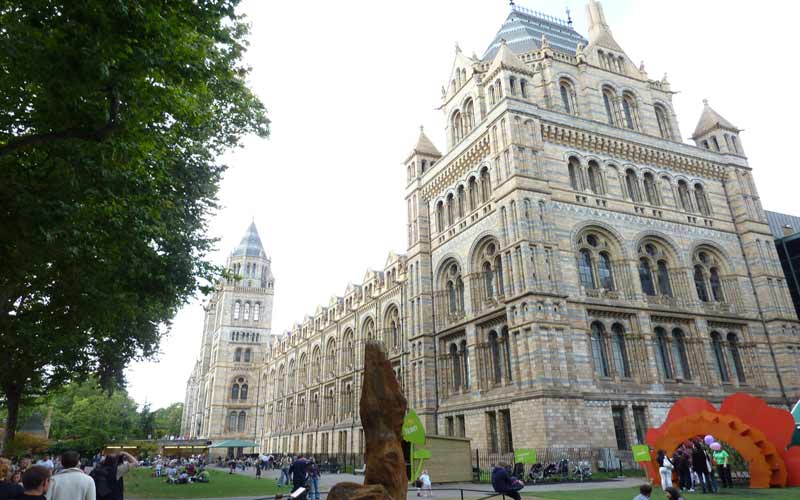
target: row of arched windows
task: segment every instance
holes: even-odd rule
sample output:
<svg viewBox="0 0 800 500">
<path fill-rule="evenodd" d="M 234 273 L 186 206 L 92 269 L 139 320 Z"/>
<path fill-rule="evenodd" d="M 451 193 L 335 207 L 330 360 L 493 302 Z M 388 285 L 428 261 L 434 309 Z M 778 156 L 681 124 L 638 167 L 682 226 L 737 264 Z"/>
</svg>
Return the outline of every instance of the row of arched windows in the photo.
<svg viewBox="0 0 800 500">
<path fill-rule="evenodd" d="M 569 179 L 571 189 L 578 191 L 589 191 L 597 195 L 607 195 L 608 191 L 603 170 L 597 160 L 589 160 L 585 168 L 577 156 L 570 156 L 567 161 Z M 624 184 L 623 195 L 628 199 L 637 203 L 645 203 L 655 206 L 663 206 L 665 202 L 655 176 L 652 172 L 645 172 L 640 178 L 635 169 L 627 168 L 624 173 Z M 711 208 L 706 192 L 702 184 L 696 181 L 692 187 L 685 179 L 679 179 L 676 186 L 676 207 L 688 212 L 698 212 L 703 215 L 711 216 Z M 672 180 L 664 174 L 661 178 L 662 187 L 667 188 L 672 186 Z M 612 170 L 616 170 L 616 166 L 611 165 Z"/>
<path fill-rule="evenodd" d="M 483 167 L 477 177 L 473 174 L 468 180 L 466 186 L 462 183 L 457 186 L 455 193 L 449 193 L 444 200 L 440 200 L 435 204 L 436 222 L 436 228 L 440 232 L 466 216 L 476 208 L 490 199 L 491 191 L 491 181 L 488 167 Z"/>
<path fill-rule="evenodd" d="M 251 307 L 251 302 L 246 301 L 242 304 L 242 302 L 238 300 L 234 303 L 233 318 L 235 321 L 240 319 L 247 320 L 259 321 L 260 317 L 260 312 L 261 306 L 260 302 L 255 302 Z M 251 316 L 251 310 L 252 312 L 252 319 Z"/>
<path fill-rule="evenodd" d="M 625 330 L 622 324 L 618 323 L 614 323 L 611 328 L 611 335 L 609 336 L 606 331 L 603 323 L 596 321 L 591 324 L 591 336 L 592 352 L 595 370 L 598 376 L 605 377 L 609 377 L 615 374 L 621 377 L 630 377 L 630 368 L 627 350 L 625 340 Z M 609 363 L 608 354 L 610 352 L 614 364 Z"/>
<path fill-rule="evenodd" d="M 740 154 L 741 152 L 736 135 L 730 134 L 723 134 L 723 136 L 728 152 Z M 720 153 L 721 149 L 717 136 L 712 135 L 710 138 L 710 143 L 708 139 L 702 141 L 702 146 L 706 149 L 712 149 Z"/>
<path fill-rule="evenodd" d="M 588 229 L 581 232 L 576 239 L 576 265 L 581 286 L 585 290 L 602 289 L 612 291 L 617 288 L 615 280 L 615 269 L 623 259 L 618 242 L 604 231 Z M 673 297 L 673 274 L 678 272 L 674 257 L 664 244 L 656 238 L 648 237 L 637 246 L 637 270 L 642 292 L 648 296 Z M 692 255 L 692 271 L 697 299 L 703 302 L 726 302 L 721 269 L 723 262 L 716 252 L 703 246 Z"/>
<path fill-rule="evenodd" d="M 236 342 L 256 342 L 256 343 L 260 341 L 260 332 L 238 331 L 230 331 L 230 340 Z"/>
<path fill-rule="evenodd" d="M 469 352 L 466 340 L 461 340 L 461 343 L 452 342 L 449 347 L 449 352 L 452 374 L 452 387 L 454 391 L 463 390 L 468 390 L 469 386 Z"/>
<path fill-rule="evenodd" d="M 604 85 L 601 90 L 606 122 L 610 125 L 637 131 L 642 131 L 638 100 L 635 94 L 629 91 L 623 91 L 621 95 L 612 87 L 608 85 Z M 562 109 L 565 113 L 578 115 L 578 101 L 575 86 L 569 78 L 563 77 L 558 80 L 558 88 Z M 654 110 L 659 134 L 663 139 L 674 140 L 674 135 L 667 109 L 662 103 L 654 103 Z"/>
</svg>

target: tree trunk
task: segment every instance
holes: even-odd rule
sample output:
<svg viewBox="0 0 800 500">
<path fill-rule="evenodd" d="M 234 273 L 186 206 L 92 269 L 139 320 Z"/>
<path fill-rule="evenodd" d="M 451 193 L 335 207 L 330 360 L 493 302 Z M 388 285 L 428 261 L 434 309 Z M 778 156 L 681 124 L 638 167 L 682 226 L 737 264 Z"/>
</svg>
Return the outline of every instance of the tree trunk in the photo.
<svg viewBox="0 0 800 500">
<path fill-rule="evenodd" d="M 5 434 L 3 440 L 3 449 L 6 450 L 10 441 L 14 438 L 18 424 L 19 406 L 22 391 L 17 384 L 9 384 L 3 388 L 6 398 L 7 415 L 5 429 Z"/>
</svg>

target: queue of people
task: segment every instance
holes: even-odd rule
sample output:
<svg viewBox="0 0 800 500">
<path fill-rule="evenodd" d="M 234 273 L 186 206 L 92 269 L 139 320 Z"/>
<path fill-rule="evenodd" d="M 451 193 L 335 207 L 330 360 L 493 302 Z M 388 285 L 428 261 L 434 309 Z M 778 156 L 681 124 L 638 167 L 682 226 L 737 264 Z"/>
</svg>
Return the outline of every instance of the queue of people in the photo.
<svg viewBox="0 0 800 500">
<path fill-rule="evenodd" d="M 673 486 L 673 475 L 677 475 L 678 484 L 684 491 L 689 492 L 718 493 L 720 486 L 716 476 L 718 475 L 723 487 L 728 488 L 732 487 L 732 479 L 730 457 L 730 453 L 721 446 L 716 450 L 707 448 L 701 439 L 695 439 L 682 443 L 670 458 L 663 449 L 657 452 L 657 460 L 663 491 Z"/>
<path fill-rule="evenodd" d="M 0 500 L 44 499 L 49 500 L 123 500 L 124 492 L 123 476 L 138 464 L 136 458 L 125 452 L 103 456 L 96 460 L 90 474 L 84 472 L 88 460 L 83 460 L 76 451 L 67 451 L 58 457 L 45 456 L 35 462 L 27 456 L 15 461 L 0 457 Z"/>
</svg>

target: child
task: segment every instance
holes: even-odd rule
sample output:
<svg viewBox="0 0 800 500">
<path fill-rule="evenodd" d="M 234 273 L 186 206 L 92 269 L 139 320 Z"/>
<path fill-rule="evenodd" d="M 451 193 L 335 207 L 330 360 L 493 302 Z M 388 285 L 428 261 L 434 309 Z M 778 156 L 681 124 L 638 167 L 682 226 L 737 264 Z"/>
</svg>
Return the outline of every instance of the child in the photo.
<svg viewBox="0 0 800 500">
<path fill-rule="evenodd" d="M 262 463 L 258 462 L 256 464 L 256 479 L 260 480 L 261 478 L 261 464 Z"/>
</svg>

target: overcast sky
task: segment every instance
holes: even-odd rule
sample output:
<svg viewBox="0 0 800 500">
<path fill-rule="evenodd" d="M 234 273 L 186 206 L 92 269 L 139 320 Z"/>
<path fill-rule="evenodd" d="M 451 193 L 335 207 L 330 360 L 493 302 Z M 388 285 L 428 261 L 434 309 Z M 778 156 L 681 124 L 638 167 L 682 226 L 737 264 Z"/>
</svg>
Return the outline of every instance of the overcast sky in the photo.
<svg viewBox="0 0 800 500">
<path fill-rule="evenodd" d="M 245 147 L 226 156 L 228 167 L 220 193 L 222 207 L 209 228 L 220 241 L 214 260 L 222 264 L 254 218 L 271 261 L 276 281 L 272 331 L 285 331 L 335 294 L 341 295 L 348 282 L 360 282 L 367 268 L 381 269 L 390 250 L 405 252 L 404 168 L 401 164 L 415 143 L 420 124 L 440 150 L 444 150 L 444 118 L 438 110 L 441 87 L 449 77 L 456 41 L 467 54 L 482 55 L 510 11 L 506 0 L 407 0 L 399 2 L 307 0 L 301 1 L 245 0 L 240 8 L 252 24 L 251 45 L 246 59 L 252 67 L 251 86 L 267 106 L 273 129 L 269 140 L 247 139 Z M 800 2 L 724 0 L 607 0 L 602 2 L 615 38 L 635 63 L 644 60 L 651 79 L 668 73 L 683 138 L 688 142 L 706 97 L 714 109 L 744 131 L 741 135 L 765 208 L 800 215 L 797 196 L 800 162 L 788 150 L 797 145 L 796 120 L 800 113 L 800 105 L 793 94 L 794 62 Z M 200 298 L 179 312 L 158 361 L 137 364 L 128 371 L 129 392 L 140 404 L 149 401 L 155 409 L 184 399 L 185 384 L 199 350 L 203 321 Z M 519 0 L 516 4 L 562 18 L 569 5 L 576 29 L 587 37 L 586 0 Z"/>
</svg>

